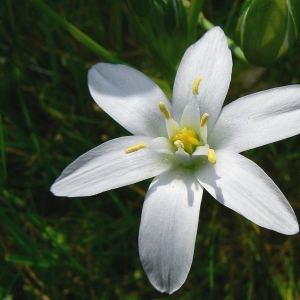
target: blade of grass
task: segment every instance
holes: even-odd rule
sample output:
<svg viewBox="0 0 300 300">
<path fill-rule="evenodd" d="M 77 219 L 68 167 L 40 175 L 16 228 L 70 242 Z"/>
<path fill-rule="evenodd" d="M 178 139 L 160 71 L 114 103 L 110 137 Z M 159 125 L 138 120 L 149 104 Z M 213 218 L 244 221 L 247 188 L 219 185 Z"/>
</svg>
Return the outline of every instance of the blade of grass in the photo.
<svg viewBox="0 0 300 300">
<path fill-rule="evenodd" d="M 119 58 L 97 43 L 77 28 L 72 24 L 58 14 L 47 5 L 39 0 L 30 0 L 32 4 L 42 11 L 46 15 L 66 30 L 77 40 L 88 48 L 93 52 L 108 61 L 114 63 L 118 63 L 127 64 Z"/>
<path fill-rule="evenodd" d="M 238 6 L 236 2 L 234 1 L 233 0 L 232 6 L 230 10 L 226 19 L 226 22 L 224 27 L 224 31 L 227 31 L 230 27 L 231 23 L 237 21 L 234 18 L 236 10 L 238 9 Z"/>
<path fill-rule="evenodd" d="M 33 129 L 33 128 L 30 116 L 28 110 L 26 106 L 21 92 L 18 89 L 18 93 L 20 100 L 21 108 L 23 113 L 28 127 L 30 131 L 30 135 L 34 146 L 36 151 L 36 152 L 40 153 L 40 146 L 36 133 Z"/>
<path fill-rule="evenodd" d="M 15 254 L 6 254 L 5 257 L 5 261 L 12 263 L 17 264 L 32 266 L 36 265 L 37 266 L 43 268 L 47 268 L 56 265 L 56 262 L 53 260 L 49 260 L 49 258 L 34 258 L 32 257 Z"/>
<path fill-rule="evenodd" d="M 215 285 L 215 254 L 216 236 L 217 231 L 214 231 L 212 236 L 210 248 L 209 246 L 209 263 L 208 267 L 209 279 L 210 299 L 214 299 Z"/>
<path fill-rule="evenodd" d="M 27 216 L 30 220 L 42 230 L 43 230 L 54 245 L 63 253 L 64 253 L 71 263 L 79 270 L 83 273 L 87 272 L 85 270 L 66 249 L 57 239 L 52 233 L 48 230 L 43 225 L 34 215 L 31 214 Z"/>
<path fill-rule="evenodd" d="M 24 252 L 28 251 L 29 247 L 33 253 L 36 254 L 36 243 L 32 241 L 24 231 L 22 227 L 20 227 L 18 223 L 13 218 L 8 215 L 10 215 L 14 213 L 14 211 L 13 207 L 9 207 L 6 212 L 3 207 L 0 210 L 0 218 L 3 223 L 9 230 L 12 237 L 18 245 L 19 248 L 24 250 Z M 14 217 L 17 218 L 16 214 L 14 214 Z"/>
<path fill-rule="evenodd" d="M 50 21 L 48 18 L 44 18 L 43 21 L 43 27 L 45 34 L 45 38 L 48 50 L 50 65 L 51 65 L 51 69 L 52 79 L 54 83 L 58 82 L 60 79 L 60 75 L 58 69 L 58 67 L 55 55 L 55 46 L 53 34 L 51 30 L 50 29 Z"/>
<path fill-rule="evenodd" d="M 116 194 L 112 191 L 110 191 L 109 194 L 111 197 L 113 201 L 123 214 L 133 226 L 138 227 L 139 225 L 135 218 L 134 217 L 131 213 L 126 207 L 119 199 Z"/>
<path fill-rule="evenodd" d="M 249 300 L 253 299 L 254 282 L 253 268 L 253 264 L 251 264 L 249 270 L 250 279 L 248 283 L 247 294 L 247 300 Z"/>
<path fill-rule="evenodd" d="M 202 8 L 203 0 L 191 0 L 189 8 L 187 20 L 188 20 L 188 45 L 192 44 L 195 41 L 196 37 L 198 21 L 198 17 L 200 12 Z"/>
<path fill-rule="evenodd" d="M 1 160 L 1 164 L 2 174 L 0 182 L 0 185 L 4 184 L 5 180 L 6 182 L 7 175 L 6 158 L 5 148 L 4 135 L 4 129 L 2 123 L 2 114 L 0 114 L 0 142 Z"/>
</svg>

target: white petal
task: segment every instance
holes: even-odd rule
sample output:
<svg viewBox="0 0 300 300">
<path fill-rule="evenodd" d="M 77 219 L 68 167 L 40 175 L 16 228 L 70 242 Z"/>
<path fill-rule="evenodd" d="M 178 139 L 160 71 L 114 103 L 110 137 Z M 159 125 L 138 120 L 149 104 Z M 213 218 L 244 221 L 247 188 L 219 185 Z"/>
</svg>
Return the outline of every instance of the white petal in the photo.
<svg viewBox="0 0 300 300">
<path fill-rule="evenodd" d="M 227 45 L 227 40 L 222 30 L 218 27 L 214 27 L 203 36 L 200 40 L 190 47 L 186 51 L 178 69 L 174 85 L 173 96 L 173 112 L 175 120 L 180 120 L 183 111 L 185 107 L 192 99 L 196 99 L 199 104 L 201 114 L 208 113 L 210 117 L 208 124 L 208 132 L 212 128 L 217 118 L 227 93 L 231 78 L 232 64 L 232 57 Z M 198 95 L 193 95 L 192 88 L 194 81 L 198 77 L 202 78 L 198 90 Z"/>
<path fill-rule="evenodd" d="M 236 153 L 229 151 L 224 150 L 216 152 L 217 163 L 213 165 L 209 164 L 200 167 L 195 173 L 196 177 L 206 190 L 222 204 L 237 212 L 258 225 L 284 234 L 296 234 L 299 230 L 299 226 L 296 217 L 292 208 L 282 193 L 272 180 L 268 177 L 262 169 L 250 160 Z"/>
<path fill-rule="evenodd" d="M 167 138 L 163 137 L 159 137 L 152 140 L 149 145 L 149 148 L 156 152 L 161 153 L 169 154 L 173 155 L 175 154 L 175 150 L 173 146 Z"/>
<path fill-rule="evenodd" d="M 290 137 L 300 133 L 300 85 L 295 85 L 273 89 L 253 94 L 239 99 L 231 103 L 223 108 L 219 117 L 208 139 L 208 144 L 213 148 L 223 148 L 230 149 L 236 152 L 240 152 Z"/>
<path fill-rule="evenodd" d="M 58 196 L 67 196 L 71 197 L 80 196 L 88 196 L 144 180 L 150 178 L 176 167 L 173 156 L 165 154 L 161 154 L 147 148 L 147 147 L 131 153 L 125 154 L 125 149 L 142 142 L 147 144 L 151 142 L 152 138 L 135 136 L 123 137 L 109 141 L 89 151 L 78 158 L 66 168 L 52 186 L 51 191 Z"/>
<path fill-rule="evenodd" d="M 187 166 L 191 164 L 192 160 L 190 154 L 189 154 L 184 150 L 180 147 L 178 147 L 178 149 L 175 153 L 176 158 L 180 164 L 184 165 L 182 166 Z"/>
<path fill-rule="evenodd" d="M 200 129 L 199 131 L 200 125 L 200 112 L 198 103 L 194 100 L 187 104 L 184 110 L 181 118 L 180 125 L 181 127 L 185 127 L 190 128 L 196 130 L 198 135 L 200 135 Z"/>
<path fill-rule="evenodd" d="M 159 102 L 164 102 L 170 112 L 171 110 L 171 103 L 157 85 L 142 73 L 132 68 L 122 65 L 116 65 L 104 63 L 95 64 L 89 71 L 88 76 L 88 82 L 91 95 L 99 106 L 127 130 L 136 135 L 143 135 L 155 137 L 158 136 L 167 136 L 165 123 L 165 119 L 159 109 Z"/>
<path fill-rule="evenodd" d="M 206 157 L 209 149 L 209 147 L 206 143 L 206 145 L 197 147 L 193 154 L 192 155 L 193 158 L 199 156 L 203 156 L 205 155 Z"/>
<path fill-rule="evenodd" d="M 179 132 L 180 128 L 179 124 L 173 119 L 171 117 L 169 120 L 165 120 L 166 124 L 167 131 L 168 133 L 168 137 L 170 138 L 172 137 Z"/>
<path fill-rule="evenodd" d="M 196 148 L 195 152 L 193 153 L 191 157 L 192 159 L 192 163 L 195 165 L 202 165 L 207 163 L 208 161 L 208 154 L 209 146 L 207 145 L 203 145 L 205 146 L 200 146 Z"/>
<path fill-rule="evenodd" d="M 203 190 L 193 174 L 193 173 L 177 169 L 155 178 L 149 189 L 144 203 L 139 234 L 139 250 L 141 262 L 148 277 L 153 286 L 159 291 L 171 293 L 179 289 L 186 279 L 192 263 L 197 230 L 200 206 Z"/>
</svg>

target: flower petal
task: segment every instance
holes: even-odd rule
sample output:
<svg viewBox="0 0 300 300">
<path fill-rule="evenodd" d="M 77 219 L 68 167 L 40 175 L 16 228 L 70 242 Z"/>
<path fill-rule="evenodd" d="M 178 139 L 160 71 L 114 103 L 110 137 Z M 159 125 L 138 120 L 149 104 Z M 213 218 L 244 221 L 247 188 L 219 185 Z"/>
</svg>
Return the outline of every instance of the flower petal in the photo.
<svg viewBox="0 0 300 300">
<path fill-rule="evenodd" d="M 182 148 L 180 147 L 178 147 L 177 151 L 175 153 L 176 158 L 178 162 L 184 166 L 187 166 L 191 164 L 192 160 L 191 156 Z M 176 141 L 174 144 L 176 145 Z"/>
<path fill-rule="evenodd" d="M 153 139 L 149 145 L 149 148 L 156 152 L 168 154 L 175 155 L 175 150 L 173 146 L 167 138 L 163 137 L 159 137 L 154 139 Z"/>
<path fill-rule="evenodd" d="M 52 186 L 51 191 L 58 196 L 67 196 L 71 197 L 80 196 L 88 196 L 144 180 L 155 176 L 173 168 L 177 165 L 174 161 L 174 156 L 155 152 L 147 147 L 131 153 L 125 154 L 125 149 L 142 142 L 148 145 L 153 138 L 137 136 L 130 136 L 115 139 L 107 142 L 89 151 L 78 158 L 66 168 Z"/>
<path fill-rule="evenodd" d="M 222 109 L 220 116 L 209 136 L 208 143 L 212 148 L 223 149 L 230 149 L 236 152 L 240 152 L 258 147 L 270 143 L 287 138 L 300 133 L 300 85 L 276 88 L 260 92 L 247 96 L 241 98 L 229 104 Z"/>
<path fill-rule="evenodd" d="M 193 174 L 193 173 L 179 169 L 176 169 L 156 177 L 150 186 L 144 203 L 139 234 L 139 250 L 141 262 L 148 277 L 153 286 L 159 291 L 171 293 L 179 289 L 186 279 L 192 262 L 198 223 L 200 206 L 203 190 Z"/>
<path fill-rule="evenodd" d="M 193 159 L 198 157 L 199 156 L 206 156 L 207 158 L 208 149 L 209 151 L 209 147 L 206 143 L 206 145 L 197 147 L 193 154 L 192 153 L 192 157 Z"/>
<path fill-rule="evenodd" d="M 217 161 L 216 164 L 207 164 L 198 169 L 195 174 L 201 184 L 208 192 L 222 204 L 237 212 L 258 225 L 284 234 L 296 234 L 299 230 L 299 226 L 294 211 L 282 193 L 272 180 L 268 177 L 262 169 L 253 162 L 239 154 L 230 151 L 222 150 L 216 152 Z"/>
<path fill-rule="evenodd" d="M 180 126 L 183 127 L 191 128 L 196 130 L 198 135 L 200 135 L 199 126 L 200 128 L 200 112 L 198 103 L 194 100 L 187 104 L 183 112 L 180 123 Z"/>
<path fill-rule="evenodd" d="M 168 134 L 169 139 L 173 137 L 172 136 L 178 133 L 180 129 L 180 125 L 173 119 L 171 118 L 165 121 Z"/>
<path fill-rule="evenodd" d="M 104 63 L 95 64 L 89 71 L 88 76 L 88 82 L 91 95 L 100 107 L 120 124 L 134 135 L 143 135 L 155 137 L 158 136 L 167 136 L 165 120 L 158 106 L 159 102 L 164 102 L 171 112 L 171 103 L 157 85 L 142 73 L 132 68 L 122 65 L 116 65 Z"/>
<path fill-rule="evenodd" d="M 232 64 L 232 57 L 227 45 L 227 40 L 222 30 L 218 26 L 210 30 L 197 42 L 188 48 L 183 57 L 177 72 L 174 85 L 173 96 L 172 102 L 174 119 L 179 121 L 185 107 L 192 99 L 196 99 L 199 104 L 201 114 L 208 113 L 210 117 L 208 124 L 208 132 L 212 128 L 218 116 L 228 90 L 231 78 Z M 193 94 L 192 89 L 196 78 L 200 78 L 203 80 L 199 83 L 198 94 Z"/>
</svg>

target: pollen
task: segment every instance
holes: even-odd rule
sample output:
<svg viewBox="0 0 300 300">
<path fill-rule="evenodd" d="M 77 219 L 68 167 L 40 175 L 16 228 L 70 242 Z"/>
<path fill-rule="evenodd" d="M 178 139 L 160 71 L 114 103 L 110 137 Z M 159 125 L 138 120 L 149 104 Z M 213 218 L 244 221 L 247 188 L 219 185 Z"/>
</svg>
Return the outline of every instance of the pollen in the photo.
<svg viewBox="0 0 300 300">
<path fill-rule="evenodd" d="M 126 150 L 125 148 L 125 153 L 127 154 L 138 151 L 139 150 L 143 148 L 146 148 L 146 144 L 144 143 L 139 143 L 135 145 L 127 148 Z"/>
<path fill-rule="evenodd" d="M 198 90 L 200 83 L 202 80 L 202 78 L 200 77 L 196 77 L 193 84 L 192 89 L 192 94 L 194 95 L 198 95 Z"/>
<path fill-rule="evenodd" d="M 199 139 L 198 135 L 194 129 L 189 129 L 185 127 L 182 127 L 179 132 L 173 136 L 170 140 L 178 149 L 178 146 L 183 149 L 188 153 L 191 155 L 195 150 L 196 148 L 197 147 L 202 145 Z"/>
<path fill-rule="evenodd" d="M 200 127 L 203 128 L 207 123 L 209 118 L 209 114 L 205 113 L 204 113 L 201 119 L 200 123 Z"/>
<path fill-rule="evenodd" d="M 207 154 L 208 158 L 208 160 L 211 164 L 215 164 L 216 162 L 216 155 L 214 150 L 213 149 L 209 149 Z"/>
<path fill-rule="evenodd" d="M 163 114 L 166 120 L 169 120 L 171 117 L 171 115 L 164 102 L 159 102 L 159 108 L 160 110 Z"/>
</svg>

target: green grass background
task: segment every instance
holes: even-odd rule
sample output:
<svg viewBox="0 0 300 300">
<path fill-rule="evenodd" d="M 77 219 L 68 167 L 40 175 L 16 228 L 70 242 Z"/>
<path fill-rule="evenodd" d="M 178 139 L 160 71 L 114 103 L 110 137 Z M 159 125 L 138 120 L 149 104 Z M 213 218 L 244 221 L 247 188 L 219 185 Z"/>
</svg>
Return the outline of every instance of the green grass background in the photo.
<svg viewBox="0 0 300 300">
<path fill-rule="evenodd" d="M 67 165 L 84 152 L 110 139 L 129 134 L 93 103 L 87 87 L 87 71 L 95 62 L 109 61 L 76 40 L 56 21 L 45 13 L 32 1 L 3 0 L 0 4 L 0 245 L 0 299 L 125 299 L 129 300 L 138 299 L 300 299 L 300 235 L 286 236 L 259 227 L 232 211 L 222 206 L 205 192 L 201 209 L 194 259 L 187 281 L 179 291 L 170 296 L 159 293 L 152 287 L 143 271 L 138 255 L 137 240 L 142 205 L 150 180 L 87 198 L 62 198 L 53 196 L 48 188 Z M 57 13 L 120 59 L 158 80 L 168 93 L 174 78 L 174 71 L 165 72 L 169 64 L 163 65 L 162 59 L 141 36 L 135 18 L 126 1 L 118 0 L 88 0 L 84 1 L 66 0 L 59 1 L 47 0 L 47 4 Z M 258 163 L 283 191 L 300 219 L 299 185 L 300 181 L 300 140 L 298 136 L 246 152 L 246 156 Z M 300 54 L 299 41 L 281 61 L 269 68 L 253 67 L 235 58 L 231 87 L 225 102 L 256 91 L 300 82 Z M 234 31 L 241 2 L 225 0 L 221 4 L 217 1 L 204 1 L 203 12 L 210 21 L 221 26 L 230 37 L 234 38 Z M 171 35 L 169 48 L 164 49 L 162 44 L 155 48 L 168 55 L 174 55 L 174 68 L 184 46 L 172 47 L 172 41 L 179 37 Z M 205 31 L 198 26 L 195 38 L 199 38 Z"/>
</svg>

